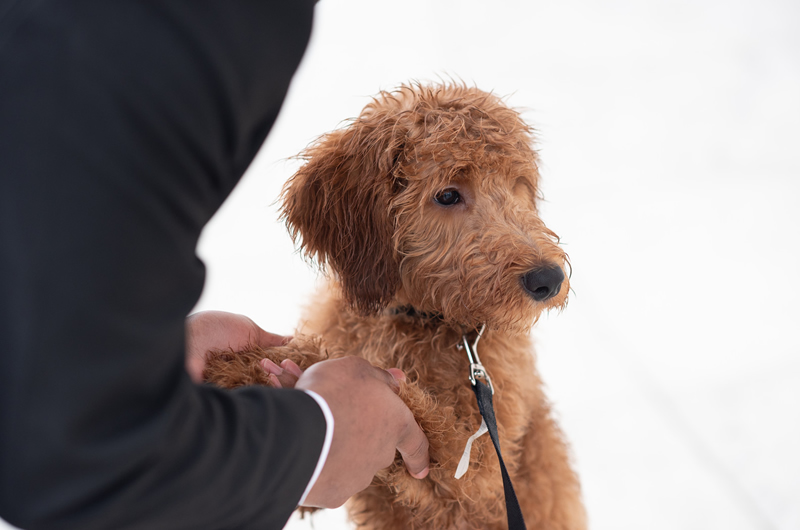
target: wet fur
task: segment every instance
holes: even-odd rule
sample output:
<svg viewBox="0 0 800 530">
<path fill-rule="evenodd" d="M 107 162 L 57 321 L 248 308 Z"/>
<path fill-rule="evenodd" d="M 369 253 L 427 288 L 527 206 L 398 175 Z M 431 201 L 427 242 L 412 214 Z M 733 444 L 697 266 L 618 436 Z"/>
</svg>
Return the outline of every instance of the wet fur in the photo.
<svg viewBox="0 0 800 530">
<path fill-rule="evenodd" d="M 568 451 L 544 397 L 528 332 L 543 310 L 565 306 L 569 287 L 567 279 L 558 295 L 545 303 L 535 302 L 521 287 L 523 273 L 549 263 L 568 268 L 567 257 L 538 215 L 539 176 L 531 129 L 499 97 L 463 85 L 410 85 L 379 95 L 345 127 L 322 136 L 301 155 L 307 161 L 285 186 L 282 211 L 291 234 L 307 256 L 329 272 L 330 282 L 317 296 L 295 341 L 281 348 L 217 353 L 210 358 L 205 379 L 226 388 L 252 384 L 270 384 L 257 362 L 266 356 L 277 363 L 289 357 L 302 368 L 328 358 L 356 354 L 383 368 L 398 367 L 408 375 L 400 392 L 430 440 L 431 472 L 424 481 L 411 478 L 398 458 L 393 466 L 377 474 L 369 488 L 348 501 L 350 517 L 360 529 L 499 529 L 507 527 L 499 465 L 488 435 L 475 441 L 468 473 L 458 481 L 453 476 L 468 437 L 478 428 L 481 420 L 468 380 L 466 355 L 456 347 L 463 333 L 472 334 L 484 322 L 488 326 L 478 350 L 497 390 L 494 399 L 503 453 L 529 529 L 581 529 L 586 527 L 579 484 L 569 464 Z M 446 188 L 457 188 L 464 201 L 447 208 L 432 199 Z"/>
</svg>

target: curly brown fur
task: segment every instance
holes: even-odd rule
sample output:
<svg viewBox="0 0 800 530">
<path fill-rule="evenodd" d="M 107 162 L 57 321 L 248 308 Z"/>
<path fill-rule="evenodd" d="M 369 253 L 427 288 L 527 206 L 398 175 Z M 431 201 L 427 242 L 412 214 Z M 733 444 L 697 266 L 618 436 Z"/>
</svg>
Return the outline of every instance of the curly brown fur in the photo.
<svg viewBox="0 0 800 530">
<path fill-rule="evenodd" d="M 467 439 L 482 421 L 467 376 L 467 357 L 455 346 L 484 322 L 488 328 L 480 343 L 480 354 L 496 388 L 495 405 L 503 454 L 530 529 L 585 529 L 585 518 L 578 481 L 569 464 L 568 450 L 551 414 L 535 365 L 528 330 L 544 310 L 565 307 L 569 285 L 568 278 L 554 297 L 538 303 L 522 286 L 521 277 L 540 267 L 568 267 L 567 255 L 558 247 L 558 237 L 544 225 L 538 215 L 539 177 L 531 129 L 499 97 L 461 85 L 410 86 L 379 94 L 358 117 L 342 129 L 324 135 L 301 155 L 308 161 L 285 186 L 283 211 L 290 233 L 308 256 L 331 273 L 331 281 L 316 298 L 300 337 L 287 346 L 263 351 L 217 353 L 206 373 L 208 380 L 229 387 L 244 384 L 268 384 L 257 362 L 266 355 L 276 362 L 288 357 L 303 367 L 329 357 L 358 354 L 380 368 L 400 367 L 409 379 L 400 392 L 430 440 L 431 470 L 424 481 L 411 478 L 400 461 L 376 475 L 371 486 L 348 502 L 351 518 L 361 529 L 505 529 L 505 509 L 499 465 L 488 435 L 474 443 L 468 473 L 458 481 L 453 476 Z M 463 201 L 444 207 L 433 199 L 446 189 L 457 190 Z"/>
<path fill-rule="evenodd" d="M 241 351 L 227 350 L 223 351 L 217 350 L 209 352 L 207 358 L 203 376 L 205 381 L 216 385 L 222 388 L 231 389 L 243 386 L 254 385 L 270 386 L 268 375 L 258 362 L 264 359 L 269 359 L 277 364 L 286 359 L 292 360 L 303 370 L 315 363 L 329 358 L 330 354 L 323 348 L 321 340 L 316 337 L 297 336 L 287 345 L 269 348 L 261 348 L 255 345 L 251 345 Z"/>
</svg>

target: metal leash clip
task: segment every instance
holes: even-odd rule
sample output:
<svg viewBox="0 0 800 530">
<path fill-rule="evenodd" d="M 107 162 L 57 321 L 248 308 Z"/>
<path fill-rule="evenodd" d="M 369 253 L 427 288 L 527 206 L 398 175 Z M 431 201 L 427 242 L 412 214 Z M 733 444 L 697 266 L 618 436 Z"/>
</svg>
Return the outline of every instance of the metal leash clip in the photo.
<svg viewBox="0 0 800 530">
<path fill-rule="evenodd" d="M 470 363 L 470 373 L 469 380 L 474 387 L 479 379 L 483 379 L 491 391 L 494 395 L 494 389 L 489 374 L 481 363 L 480 359 L 477 352 L 477 345 L 486 327 L 485 322 L 480 329 L 476 338 L 472 345 L 469 344 L 466 334 L 462 335 L 463 345 L 459 345 L 459 349 L 465 349 Z"/>
</svg>

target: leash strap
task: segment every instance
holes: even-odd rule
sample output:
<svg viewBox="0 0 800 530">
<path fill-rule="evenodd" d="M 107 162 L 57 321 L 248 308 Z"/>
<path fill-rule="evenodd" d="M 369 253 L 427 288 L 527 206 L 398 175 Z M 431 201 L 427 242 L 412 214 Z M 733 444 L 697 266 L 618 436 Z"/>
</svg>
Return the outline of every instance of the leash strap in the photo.
<svg viewBox="0 0 800 530">
<path fill-rule="evenodd" d="M 476 397 L 481 415 L 487 427 L 498 457 L 501 469 L 507 513 L 508 527 L 509 530 L 527 530 L 521 510 L 501 453 L 496 420 L 493 407 L 492 392 L 487 385 L 480 381 L 475 381 L 472 387 Z"/>
<path fill-rule="evenodd" d="M 511 481 L 501 453 L 496 419 L 494 411 L 492 397 L 494 393 L 494 387 L 487 371 L 481 363 L 477 350 L 477 346 L 486 328 L 486 324 L 482 325 L 472 345 L 470 345 L 466 335 L 461 336 L 463 343 L 459 348 L 465 350 L 470 364 L 470 374 L 469 379 L 476 397 L 480 413 L 483 419 L 482 426 L 487 428 L 496 451 L 501 469 L 509 530 L 526 530 L 524 519 Z M 475 438 L 481 434 L 481 428 L 474 436 Z M 465 450 L 468 466 L 469 453 Z M 472 444 L 468 443 L 468 447 L 470 450 Z"/>
</svg>

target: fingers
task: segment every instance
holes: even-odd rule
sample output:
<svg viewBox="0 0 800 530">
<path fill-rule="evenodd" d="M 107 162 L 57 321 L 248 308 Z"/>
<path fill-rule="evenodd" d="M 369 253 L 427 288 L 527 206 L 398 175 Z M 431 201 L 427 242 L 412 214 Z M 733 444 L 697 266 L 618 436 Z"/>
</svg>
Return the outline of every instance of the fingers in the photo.
<svg viewBox="0 0 800 530">
<path fill-rule="evenodd" d="M 396 381 L 401 381 L 405 382 L 406 381 L 406 377 L 403 371 L 397 368 L 390 368 L 386 370 Z"/>
<path fill-rule="evenodd" d="M 400 453 L 409 472 L 414 478 L 423 479 L 429 474 L 429 443 L 424 433 L 415 420 L 410 411 L 406 407 L 406 424 L 396 448 Z M 402 370 L 395 368 L 390 368 L 385 370 L 377 370 L 376 374 L 391 387 L 395 394 L 399 393 L 400 381 L 406 382 L 406 377 Z"/>
<path fill-rule="evenodd" d="M 293 375 L 298 378 L 304 373 L 298 366 L 298 365 L 289 359 L 285 359 L 279 364 L 284 370 L 288 371 Z"/>
<path fill-rule="evenodd" d="M 421 479 L 425 478 L 428 474 L 429 470 L 429 444 L 427 438 L 422 430 L 409 412 L 409 418 L 403 435 L 397 445 L 397 449 L 400 453 L 409 472 L 414 478 Z"/>
<path fill-rule="evenodd" d="M 278 388 L 294 388 L 297 381 L 303 372 L 295 363 L 288 359 L 283 360 L 279 366 L 269 359 L 262 359 L 260 362 L 261 367 L 269 374 L 268 378 L 272 386 Z"/>
<path fill-rule="evenodd" d="M 409 472 L 414 477 L 420 479 L 425 478 L 429 471 L 429 444 L 426 436 L 409 411 L 408 412 L 404 432 L 397 445 L 397 449 L 400 453 Z M 391 376 L 391 381 L 386 381 L 396 394 L 399 393 L 400 381 L 406 382 L 406 377 L 402 370 L 395 368 L 390 368 L 384 371 Z"/>
</svg>

